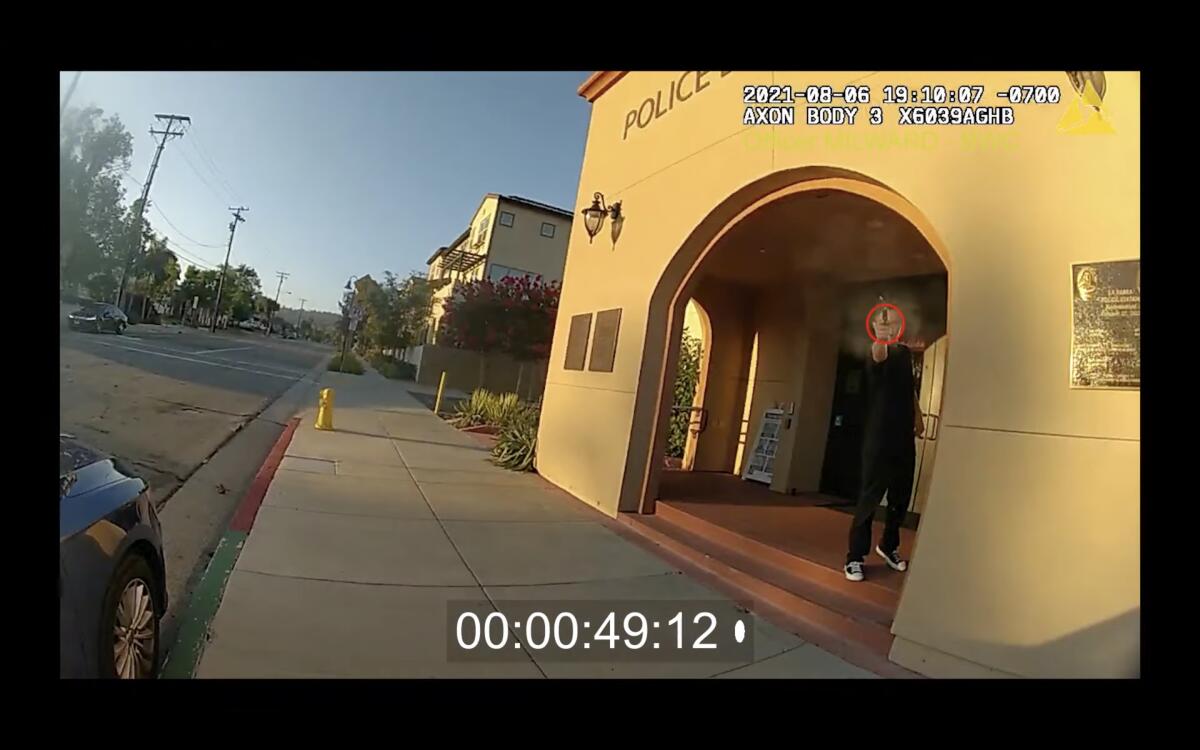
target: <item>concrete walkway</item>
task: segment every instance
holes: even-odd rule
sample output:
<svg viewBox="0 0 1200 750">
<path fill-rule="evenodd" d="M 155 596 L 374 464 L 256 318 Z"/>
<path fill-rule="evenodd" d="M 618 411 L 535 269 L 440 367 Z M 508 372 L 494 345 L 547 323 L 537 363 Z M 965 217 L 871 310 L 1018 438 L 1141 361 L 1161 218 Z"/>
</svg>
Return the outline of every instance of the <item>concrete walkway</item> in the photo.
<svg viewBox="0 0 1200 750">
<path fill-rule="evenodd" d="M 868 677 L 874 676 L 755 617 L 753 658 L 733 663 L 640 660 L 562 661 L 519 648 L 500 661 L 466 661 L 450 652 L 449 604 L 464 600 L 476 602 L 480 616 L 533 601 L 579 602 L 581 609 L 597 602 L 705 600 L 723 621 L 737 614 L 736 605 L 609 530 L 607 519 L 534 474 L 515 473 L 493 466 L 478 442 L 436 418 L 406 391 L 407 383 L 387 380 L 370 371 L 363 377 L 326 372 L 322 383 L 335 389 L 335 432 L 313 429 L 315 404 L 304 412 L 231 575 L 197 671 L 197 677 Z"/>
</svg>

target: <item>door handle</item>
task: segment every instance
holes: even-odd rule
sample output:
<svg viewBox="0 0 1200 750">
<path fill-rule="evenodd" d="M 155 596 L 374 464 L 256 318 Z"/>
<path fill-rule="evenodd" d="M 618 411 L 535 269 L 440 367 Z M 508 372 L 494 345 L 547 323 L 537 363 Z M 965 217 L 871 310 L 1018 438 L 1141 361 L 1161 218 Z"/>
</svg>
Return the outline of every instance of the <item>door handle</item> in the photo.
<svg viewBox="0 0 1200 750">
<path fill-rule="evenodd" d="M 932 441 L 936 441 L 940 430 L 940 414 L 929 414 L 928 417 L 933 421 L 928 440 Z"/>
</svg>

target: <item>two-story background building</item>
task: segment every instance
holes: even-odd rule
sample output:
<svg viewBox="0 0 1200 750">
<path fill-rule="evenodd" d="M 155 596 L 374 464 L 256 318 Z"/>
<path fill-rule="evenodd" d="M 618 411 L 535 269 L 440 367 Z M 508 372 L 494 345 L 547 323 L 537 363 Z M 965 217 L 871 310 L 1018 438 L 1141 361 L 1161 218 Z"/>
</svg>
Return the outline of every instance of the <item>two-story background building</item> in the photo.
<svg viewBox="0 0 1200 750">
<path fill-rule="evenodd" d="M 483 198 L 466 229 L 448 245 L 438 249 L 428 260 L 428 276 L 431 280 L 446 279 L 450 281 L 435 294 L 424 342 L 435 345 L 438 341 L 438 329 L 446 301 L 455 294 L 460 283 L 483 279 L 499 281 L 506 277 L 540 277 L 546 282 L 562 280 L 572 216 L 570 211 L 520 197 L 488 193 Z"/>
<path fill-rule="evenodd" d="M 488 193 L 482 199 L 465 230 L 447 245 L 439 248 L 428 260 L 428 279 L 446 281 L 434 294 L 427 326 L 421 337 L 422 345 L 405 353 L 405 359 L 417 367 L 416 381 L 435 385 L 445 371 L 447 387 L 466 390 L 481 386 L 497 391 L 517 391 L 525 398 L 535 398 L 544 386 L 546 362 L 539 362 L 530 367 L 499 354 L 483 355 L 442 345 L 440 327 L 447 301 L 460 291 L 462 284 L 484 279 L 497 282 L 507 277 L 539 277 L 545 282 L 562 282 L 572 219 L 570 211 L 521 197 Z"/>
</svg>

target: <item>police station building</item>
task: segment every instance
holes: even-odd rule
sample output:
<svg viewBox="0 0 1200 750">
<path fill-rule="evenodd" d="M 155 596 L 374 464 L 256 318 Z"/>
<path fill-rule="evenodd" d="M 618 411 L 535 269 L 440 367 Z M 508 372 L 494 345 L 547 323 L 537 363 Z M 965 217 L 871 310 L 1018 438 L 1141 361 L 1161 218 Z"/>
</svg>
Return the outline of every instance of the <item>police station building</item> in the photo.
<svg viewBox="0 0 1200 750">
<path fill-rule="evenodd" d="M 729 575 L 756 604 L 820 621 L 836 650 L 859 663 L 933 676 L 1136 677 L 1140 667 L 1140 75 L 1135 72 L 898 73 L 854 72 L 603 71 L 592 75 L 579 91 L 592 107 L 539 430 L 537 469 L 545 478 L 642 535 Z M 908 506 L 901 548 L 910 568 L 897 574 L 873 554 L 861 584 L 843 578 L 846 537 L 862 471 L 864 367 L 871 342 L 865 317 L 883 303 L 902 316 L 923 422 L 911 497 L 885 499 Z M 699 381 L 691 405 L 674 402 L 680 343 L 689 317 L 702 346 Z M 682 458 L 666 461 L 672 418 L 689 423 Z"/>
</svg>

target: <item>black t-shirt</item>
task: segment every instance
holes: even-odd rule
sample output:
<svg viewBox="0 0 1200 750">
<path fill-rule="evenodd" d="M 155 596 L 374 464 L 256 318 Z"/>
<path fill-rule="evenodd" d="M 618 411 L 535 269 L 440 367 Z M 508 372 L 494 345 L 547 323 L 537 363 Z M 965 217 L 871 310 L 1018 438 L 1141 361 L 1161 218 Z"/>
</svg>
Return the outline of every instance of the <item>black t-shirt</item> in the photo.
<svg viewBox="0 0 1200 750">
<path fill-rule="evenodd" d="M 888 356 L 883 362 L 877 363 L 868 355 L 866 366 L 866 392 L 867 402 L 864 439 L 864 453 L 873 454 L 882 449 L 889 453 L 916 449 L 913 439 L 914 416 L 913 407 L 915 393 L 911 352 L 904 344 L 888 345 Z"/>
</svg>

